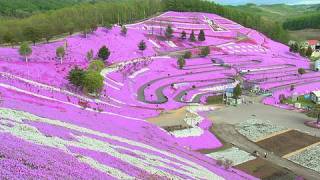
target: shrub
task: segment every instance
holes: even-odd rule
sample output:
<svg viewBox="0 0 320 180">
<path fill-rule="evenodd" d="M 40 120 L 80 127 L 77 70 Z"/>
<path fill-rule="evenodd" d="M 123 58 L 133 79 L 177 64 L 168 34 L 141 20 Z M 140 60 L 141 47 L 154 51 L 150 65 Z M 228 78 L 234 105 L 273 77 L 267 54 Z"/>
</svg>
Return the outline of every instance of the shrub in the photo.
<svg viewBox="0 0 320 180">
<path fill-rule="evenodd" d="M 99 60 L 95 60 L 91 62 L 89 66 L 88 70 L 91 70 L 96 71 L 100 73 L 105 67 L 105 65 L 103 61 Z"/>
<path fill-rule="evenodd" d="M 103 46 L 99 49 L 98 56 L 98 57 L 104 61 L 105 61 L 109 58 L 110 54 L 110 53 L 109 49 L 105 46 Z"/>
<path fill-rule="evenodd" d="M 179 57 L 178 59 L 178 63 L 177 63 L 180 69 L 182 69 L 185 65 L 186 63 L 184 58 L 183 57 Z"/>
<path fill-rule="evenodd" d="M 301 75 L 306 73 L 305 69 L 303 68 L 299 68 L 298 71 L 299 74 Z"/>
<path fill-rule="evenodd" d="M 279 97 L 280 103 L 283 104 L 284 104 L 286 99 L 284 94 L 280 94 Z"/>
<path fill-rule="evenodd" d="M 121 33 L 122 35 L 126 35 L 127 34 L 127 30 L 126 26 L 122 26 L 121 29 Z"/>
<path fill-rule="evenodd" d="M 206 47 L 201 48 L 200 55 L 201 57 L 205 57 L 210 54 L 210 49 L 207 45 Z"/>
<path fill-rule="evenodd" d="M 143 40 L 141 41 L 140 42 L 138 45 L 139 50 L 143 52 L 146 48 L 147 47 L 145 42 Z"/>
<path fill-rule="evenodd" d="M 183 58 L 188 59 L 192 57 L 192 55 L 191 51 L 186 51 L 183 56 Z"/>
</svg>

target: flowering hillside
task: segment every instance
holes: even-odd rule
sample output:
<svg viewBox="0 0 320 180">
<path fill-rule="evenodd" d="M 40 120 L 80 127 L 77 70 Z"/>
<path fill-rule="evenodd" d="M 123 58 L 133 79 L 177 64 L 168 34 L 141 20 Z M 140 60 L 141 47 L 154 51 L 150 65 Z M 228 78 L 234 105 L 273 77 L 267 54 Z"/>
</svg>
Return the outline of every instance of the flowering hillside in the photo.
<svg viewBox="0 0 320 180">
<path fill-rule="evenodd" d="M 229 20 L 213 14 L 168 12 L 161 15 L 136 24 L 125 25 L 128 31 L 125 35 L 121 33 L 121 27 L 115 26 L 111 29 L 100 28 L 86 37 L 79 33 L 55 42 L 33 46 L 28 62 L 24 62 L 24 58 L 19 55 L 18 48 L 0 48 L 0 146 L 0 179 L 160 179 L 257 179 L 234 168 L 225 168 L 218 165 L 215 160 L 193 150 L 214 149 L 223 145 L 209 130 L 213 123 L 206 118 L 205 113 L 213 108 L 203 105 L 207 97 L 221 94 L 226 89 L 235 86 L 240 82 L 233 77 L 240 73 L 244 73 L 243 78 L 246 82 L 258 83 L 263 90 L 270 91 L 273 95 L 264 100 L 267 104 L 276 105 L 279 100 L 278 94 L 283 93 L 287 96 L 294 92 L 310 91 L 319 87 L 318 73 L 297 74 L 297 69 L 310 67 L 307 60 L 289 52 L 287 46 L 273 41 L 257 31 L 246 28 Z M 67 77 L 69 70 L 76 66 L 83 68 L 88 68 L 87 52 L 92 49 L 94 56 L 104 45 L 109 48 L 111 54 L 106 62 L 108 66 L 100 72 L 104 79 L 104 85 L 99 98 L 93 98 L 74 88 L 68 82 Z M 146 121 L 147 118 L 158 116 L 161 112 L 182 107 L 188 105 L 185 121 L 189 128 L 168 132 Z M 208 46 L 211 51 L 211 55 L 187 59 L 182 69 L 178 67 L 176 58 L 171 57 L 169 53 L 189 50 L 195 57 L 199 52 L 199 47 Z M 204 41 L 192 41 L 181 39 L 180 34 L 184 31 L 188 36 L 193 30 L 197 38 L 201 29 L 206 35 Z M 61 62 L 56 56 L 56 48 L 64 45 L 66 53 Z M 169 24 L 173 30 L 173 37 L 169 39 L 160 38 Z M 143 40 L 146 44 L 146 50 L 139 50 L 138 44 Z M 293 91 L 288 90 L 293 82 L 297 88 Z"/>
</svg>

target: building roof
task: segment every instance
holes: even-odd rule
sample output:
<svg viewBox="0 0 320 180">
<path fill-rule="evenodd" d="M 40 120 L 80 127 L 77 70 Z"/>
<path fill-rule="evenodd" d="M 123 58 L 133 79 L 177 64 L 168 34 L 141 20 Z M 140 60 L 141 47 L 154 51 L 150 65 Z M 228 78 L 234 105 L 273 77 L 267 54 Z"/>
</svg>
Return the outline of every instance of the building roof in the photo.
<svg viewBox="0 0 320 180">
<path fill-rule="evenodd" d="M 316 95 L 318 97 L 320 97 L 320 91 L 312 91 L 312 93 Z"/>
<path fill-rule="evenodd" d="M 311 45 L 316 45 L 318 42 L 318 40 L 308 40 L 308 44 Z"/>
<path fill-rule="evenodd" d="M 234 88 L 227 88 L 225 91 L 228 93 L 233 93 Z"/>
</svg>

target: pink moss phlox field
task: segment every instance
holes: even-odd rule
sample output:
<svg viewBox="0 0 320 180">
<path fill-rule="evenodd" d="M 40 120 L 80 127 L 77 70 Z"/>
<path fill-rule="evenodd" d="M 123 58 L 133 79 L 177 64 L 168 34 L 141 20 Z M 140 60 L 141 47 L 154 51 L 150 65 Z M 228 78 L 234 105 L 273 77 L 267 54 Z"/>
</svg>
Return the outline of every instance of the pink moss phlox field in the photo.
<svg viewBox="0 0 320 180">
<path fill-rule="evenodd" d="M 240 74 L 246 82 L 258 85 L 261 90 L 270 95 L 262 101 L 267 104 L 289 109 L 293 107 L 279 104 L 279 96 L 291 97 L 294 93 L 301 95 L 320 89 L 319 72 L 310 72 L 308 60 L 290 52 L 287 46 L 271 40 L 261 33 L 214 14 L 202 13 L 183 13 L 170 11 L 148 20 L 127 26 L 128 31 L 127 35 L 122 35 L 119 26 L 114 26 L 111 31 L 101 27 L 86 37 L 78 33 L 55 42 L 32 45 L 33 52 L 27 64 L 18 53 L 18 48 L 2 47 L 0 53 L 0 141 L 6 143 L 0 143 L 0 178 L 17 179 L 58 179 L 62 177 L 81 179 L 133 179 L 155 175 L 157 179 L 175 178 L 186 179 L 198 179 L 217 176 L 227 179 L 257 179 L 233 168 L 225 169 L 217 165 L 216 161 L 195 151 L 205 149 L 216 149 L 223 145 L 209 130 L 213 125 L 203 112 L 196 112 L 203 119 L 192 128 L 200 129 L 202 133 L 197 136 L 176 137 L 155 125 L 148 123 L 145 119 L 157 116 L 166 111 L 180 108 L 190 104 L 202 107 L 201 103 L 205 103 L 207 97 L 222 94 L 225 88 L 236 85 L 235 77 Z M 112 52 L 106 63 L 108 67 L 100 73 L 105 77 L 104 86 L 99 98 L 91 98 L 68 84 L 67 73 L 74 67 L 87 68 L 89 63 L 85 54 L 92 49 L 95 55 L 104 44 Z M 211 52 L 210 56 L 187 59 L 184 67 L 180 69 L 175 58 L 164 55 L 171 51 L 189 49 L 196 57 L 200 51 L 199 46 L 210 46 Z M 206 42 L 192 42 L 180 39 L 180 32 L 185 31 L 188 35 L 193 29 L 196 36 L 203 29 L 206 35 Z M 159 27 L 159 20 L 165 24 L 171 24 L 174 31 L 174 38 L 165 40 L 159 37 L 167 26 Z M 66 46 L 66 55 L 61 63 L 56 57 L 55 51 L 58 46 Z M 141 53 L 137 45 L 142 40 L 146 42 L 147 49 Z M 298 68 L 307 68 L 307 73 L 303 75 L 298 74 Z M 214 21 L 215 25 L 211 24 L 210 20 Z M 88 106 L 82 106 L 84 101 Z M 18 116 L 23 116 L 22 121 Z M 295 86 L 292 91 L 291 85 Z"/>
</svg>

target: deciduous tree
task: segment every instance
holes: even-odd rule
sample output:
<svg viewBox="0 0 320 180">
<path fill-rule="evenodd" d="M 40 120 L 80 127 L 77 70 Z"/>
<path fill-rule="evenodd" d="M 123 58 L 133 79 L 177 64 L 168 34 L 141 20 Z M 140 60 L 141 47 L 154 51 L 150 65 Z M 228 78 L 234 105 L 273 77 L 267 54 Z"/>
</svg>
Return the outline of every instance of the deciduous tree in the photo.
<svg viewBox="0 0 320 180">
<path fill-rule="evenodd" d="M 21 43 L 19 50 L 19 54 L 24 57 L 26 62 L 28 62 L 28 55 L 29 57 L 32 53 L 32 50 L 28 43 L 26 42 L 22 42 L 24 43 Z"/>
<path fill-rule="evenodd" d="M 65 53 L 65 48 L 62 46 L 61 46 L 57 48 L 56 51 L 56 55 L 60 60 L 61 65 L 62 63 L 62 62 L 66 52 Z"/>
</svg>

